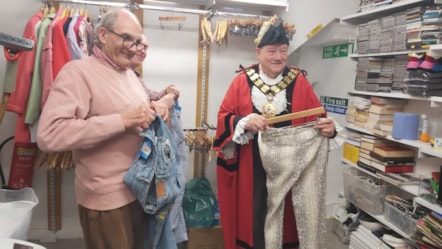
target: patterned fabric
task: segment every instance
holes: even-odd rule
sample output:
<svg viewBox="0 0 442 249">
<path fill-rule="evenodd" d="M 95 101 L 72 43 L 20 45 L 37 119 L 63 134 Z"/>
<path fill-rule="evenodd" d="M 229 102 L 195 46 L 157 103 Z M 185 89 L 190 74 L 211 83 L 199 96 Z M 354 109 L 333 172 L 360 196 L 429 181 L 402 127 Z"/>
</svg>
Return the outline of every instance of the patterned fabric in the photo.
<svg viewBox="0 0 442 249">
<path fill-rule="evenodd" d="M 325 219 L 326 166 L 328 157 L 328 139 L 320 134 L 310 126 L 299 126 L 301 127 L 272 128 L 260 133 L 259 148 L 262 162 L 267 178 L 266 183 L 268 192 L 267 203 L 267 214 L 265 222 L 265 248 L 282 249 L 284 205 L 285 196 L 291 191 L 300 244 L 300 249 L 320 249 L 325 248 L 325 234 L 326 230 Z"/>
</svg>

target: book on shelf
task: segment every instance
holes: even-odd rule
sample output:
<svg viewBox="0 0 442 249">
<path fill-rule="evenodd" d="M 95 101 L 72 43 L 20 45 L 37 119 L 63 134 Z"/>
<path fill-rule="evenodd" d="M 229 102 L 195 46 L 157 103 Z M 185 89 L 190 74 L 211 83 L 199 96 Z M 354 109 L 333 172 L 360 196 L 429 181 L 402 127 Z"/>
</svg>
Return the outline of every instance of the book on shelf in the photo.
<svg viewBox="0 0 442 249">
<path fill-rule="evenodd" d="M 362 158 L 360 157 L 370 160 L 372 159 L 370 155 L 370 153 L 368 153 L 362 152 L 360 149 L 359 154 L 359 158 Z"/>
<path fill-rule="evenodd" d="M 364 129 L 365 122 L 361 122 L 356 120 L 353 122 L 353 125 L 362 129 Z"/>
<path fill-rule="evenodd" d="M 360 148 L 360 153 L 369 154 L 370 154 L 370 150 L 364 148 Z"/>
<path fill-rule="evenodd" d="M 370 151 L 373 151 L 375 146 L 380 145 L 389 145 L 395 142 L 388 140 L 387 140 L 383 138 L 377 137 L 374 140 L 370 141 L 369 142 L 369 138 L 365 138 L 363 137 L 365 136 L 361 137 L 361 146 L 359 147 L 366 149 Z"/>
<path fill-rule="evenodd" d="M 385 181 L 397 186 L 408 185 L 419 185 L 420 181 L 420 177 L 419 176 L 415 174 L 410 172 L 404 173 L 389 173 L 377 171 L 379 172 L 376 173 L 379 178 Z"/>
<path fill-rule="evenodd" d="M 381 125 L 382 125 L 385 123 L 392 123 L 392 121 L 388 121 L 370 120 L 370 119 L 365 122 L 364 125 L 364 129 L 365 129 L 379 136 L 386 137 L 386 135 L 388 135 L 392 133 L 392 128 L 391 131 L 385 131 L 381 129 Z M 375 132 L 377 129 L 377 133 Z"/>
<path fill-rule="evenodd" d="M 384 105 L 395 106 L 403 106 L 407 104 L 407 101 L 402 99 L 386 98 L 385 97 L 371 96 L 370 98 L 370 102 L 374 104 Z"/>
<path fill-rule="evenodd" d="M 392 132 L 393 128 L 393 122 L 383 122 L 382 124 L 381 122 L 379 126 L 380 130 L 385 131 Z"/>
<path fill-rule="evenodd" d="M 358 116 L 358 111 L 354 106 L 352 107 L 348 107 L 347 112 L 346 110 L 345 117 L 347 122 L 352 123 L 355 121 L 357 114 Z"/>
<path fill-rule="evenodd" d="M 368 112 L 358 111 L 356 117 L 355 115 L 355 120 L 361 122 L 365 122 L 367 121 L 369 117 L 369 113 Z"/>
<path fill-rule="evenodd" d="M 440 232 L 442 228 L 442 224 L 440 221 L 439 215 L 432 212 L 431 213 L 422 218 L 422 222 L 417 225 L 413 237 L 415 241 L 425 245 L 425 248 L 441 248 L 440 245 L 442 245 L 442 233 Z"/>
<path fill-rule="evenodd" d="M 386 163 L 378 161 L 375 159 L 368 157 L 363 154 L 359 153 L 359 158 L 358 162 L 363 163 L 365 167 L 370 167 L 375 170 L 378 171 L 389 173 L 404 173 L 413 172 L 414 170 L 415 163 Z"/>
<path fill-rule="evenodd" d="M 355 116 L 353 115 L 347 115 L 346 113 L 345 118 L 346 122 L 350 123 L 354 123 L 355 121 Z"/>
<path fill-rule="evenodd" d="M 415 164 L 404 163 L 390 164 L 379 163 L 379 161 L 371 160 L 371 162 L 370 166 L 382 172 L 389 173 L 407 173 L 414 172 L 414 168 Z"/>
<path fill-rule="evenodd" d="M 394 115 L 392 114 L 379 114 L 370 112 L 368 115 L 368 117 L 367 121 L 370 120 L 371 122 L 380 121 L 393 121 L 394 117 Z"/>
<path fill-rule="evenodd" d="M 415 158 L 413 157 L 386 157 L 379 154 L 374 151 L 370 151 L 369 153 L 372 158 L 379 161 L 387 163 L 413 163 L 415 162 Z"/>
<path fill-rule="evenodd" d="M 413 166 L 417 164 L 416 163 L 415 161 L 382 161 L 375 159 L 377 158 L 371 157 L 370 158 L 373 163 L 375 163 L 380 164 L 386 166 L 394 166 L 409 165 Z"/>
<path fill-rule="evenodd" d="M 360 147 L 361 143 L 361 141 L 353 138 L 347 137 L 346 142 L 355 146 Z"/>
<path fill-rule="evenodd" d="M 415 152 L 414 150 L 398 144 L 399 145 L 375 145 L 373 149 L 374 152 L 381 156 L 386 157 L 413 157 L 415 156 Z M 362 142 L 361 145 L 362 147 Z"/>
<path fill-rule="evenodd" d="M 370 158 L 367 158 L 363 156 L 362 157 L 360 153 L 358 162 L 360 162 L 367 166 L 367 167 L 371 167 L 371 165 L 372 163 Z"/>
<path fill-rule="evenodd" d="M 387 105 L 383 105 L 373 104 L 369 107 L 369 111 L 370 113 L 379 114 L 389 114 L 391 115 L 395 113 L 403 110 L 403 107 L 401 106 Z"/>
<path fill-rule="evenodd" d="M 386 131 L 379 129 L 374 128 L 373 130 L 372 128 L 372 132 L 377 135 L 379 136 L 386 137 L 392 134 L 392 132 L 390 131 Z"/>
<path fill-rule="evenodd" d="M 359 147 L 351 144 L 347 142 L 346 141 L 343 145 L 343 158 L 351 162 L 355 163 L 358 161 L 359 155 Z"/>
<path fill-rule="evenodd" d="M 360 161 L 359 160 L 356 164 L 358 167 L 372 173 L 376 174 L 377 170 L 370 166 Z"/>
<path fill-rule="evenodd" d="M 362 141 L 370 143 L 377 145 L 392 144 L 396 144 L 396 142 L 390 140 L 374 135 L 367 134 L 363 134 L 361 137 L 361 143 Z"/>
</svg>

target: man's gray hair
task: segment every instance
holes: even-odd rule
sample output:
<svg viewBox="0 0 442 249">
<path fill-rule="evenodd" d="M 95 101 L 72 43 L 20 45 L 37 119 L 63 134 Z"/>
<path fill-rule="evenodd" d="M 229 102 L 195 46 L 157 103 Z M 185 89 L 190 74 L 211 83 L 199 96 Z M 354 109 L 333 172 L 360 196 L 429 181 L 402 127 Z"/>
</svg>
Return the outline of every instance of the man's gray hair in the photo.
<svg viewBox="0 0 442 249">
<path fill-rule="evenodd" d="M 102 17 L 100 21 L 95 27 L 94 34 L 95 32 L 94 39 L 94 44 L 98 46 L 99 47 L 101 47 L 101 42 L 98 37 L 99 37 L 99 28 L 102 27 L 108 30 L 114 30 L 115 24 L 117 21 L 118 16 L 121 12 L 125 12 L 129 13 L 135 17 L 136 19 L 136 17 L 133 13 L 126 9 L 122 8 L 116 8 L 118 9 L 113 9 L 105 13 Z"/>
</svg>

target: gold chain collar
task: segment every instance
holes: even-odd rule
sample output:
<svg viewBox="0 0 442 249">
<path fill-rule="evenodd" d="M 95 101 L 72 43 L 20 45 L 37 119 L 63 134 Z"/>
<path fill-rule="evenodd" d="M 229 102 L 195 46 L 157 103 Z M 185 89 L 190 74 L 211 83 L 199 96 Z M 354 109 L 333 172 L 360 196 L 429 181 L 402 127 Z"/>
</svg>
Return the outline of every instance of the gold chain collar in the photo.
<svg viewBox="0 0 442 249">
<path fill-rule="evenodd" d="M 281 91 L 288 87 L 294 80 L 297 76 L 298 74 L 298 70 L 292 69 L 290 69 L 290 70 L 286 76 L 279 82 L 275 85 L 271 86 L 267 84 L 262 80 L 257 72 L 252 68 L 248 68 L 246 72 L 250 79 L 258 89 L 266 95 L 270 95 L 274 96 Z"/>
</svg>

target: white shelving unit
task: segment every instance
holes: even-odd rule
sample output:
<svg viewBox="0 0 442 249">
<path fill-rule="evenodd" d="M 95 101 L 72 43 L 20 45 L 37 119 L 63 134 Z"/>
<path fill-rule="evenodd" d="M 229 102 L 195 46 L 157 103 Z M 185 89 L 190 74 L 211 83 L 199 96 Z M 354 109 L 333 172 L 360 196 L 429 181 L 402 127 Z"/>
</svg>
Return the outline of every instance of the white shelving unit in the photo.
<svg viewBox="0 0 442 249">
<path fill-rule="evenodd" d="M 367 212 L 371 216 L 403 237 L 409 239 L 411 239 L 409 235 L 405 233 L 399 228 L 390 222 L 382 215 L 373 215 Z M 420 197 L 414 197 L 414 203 L 427 208 L 434 211 L 438 213 L 442 213 L 442 208 L 440 205 L 434 204 Z M 404 186 L 397 186 L 404 191 L 412 195 L 417 196 L 419 192 L 419 186 L 413 185 L 402 185 Z M 373 173 L 363 169 L 359 167 L 352 162 L 342 158 L 342 162 L 350 167 L 354 167 L 363 172 L 374 177 L 378 177 Z"/>
<path fill-rule="evenodd" d="M 429 101 L 432 108 L 438 108 L 442 107 L 442 97 L 438 96 L 424 97 L 415 96 L 399 92 L 388 92 L 390 93 L 382 92 L 372 92 L 362 91 L 352 90 L 348 92 L 349 95 L 353 95 L 372 96 L 382 97 L 393 98 L 401 99 L 414 100 Z"/>
<path fill-rule="evenodd" d="M 413 50 L 397 51 L 390 52 L 378 53 L 359 54 L 353 54 L 349 55 L 349 57 L 355 59 L 365 57 L 383 57 L 388 56 L 403 55 L 408 54 L 412 52 L 421 53 L 428 51 L 427 49 L 417 49 Z"/>
<path fill-rule="evenodd" d="M 340 21 L 346 22 L 352 24 L 361 24 L 377 18 L 382 17 L 402 11 L 412 7 L 423 5 L 429 3 L 434 3 L 434 0 L 403 0 L 394 3 L 390 5 L 380 7 L 365 11 L 357 13 L 342 17 Z"/>
<path fill-rule="evenodd" d="M 437 0 L 404 0 L 395 2 L 390 5 L 377 8 L 365 11 L 342 17 L 340 22 L 356 25 L 366 23 L 369 21 L 397 13 L 401 12 L 413 7 L 433 4 Z M 396 92 L 387 93 L 383 92 L 369 92 L 352 90 L 348 92 L 348 96 L 372 96 L 401 99 L 412 100 L 413 104 L 420 103 L 415 101 L 429 101 L 431 108 L 442 108 L 442 97 L 422 97 Z M 391 135 L 385 138 L 413 148 L 418 151 L 417 158 L 428 158 L 426 157 L 442 158 L 442 151 L 437 151 L 428 143 L 424 143 L 420 141 L 410 140 L 400 140 L 394 139 Z M 413 199 L 415 205 L 420 205 L 438 213 L 442 213 L 442 206 L 432 203 L 425 199 L 419 196 L 419 186 L 415 185 L 396 186 L 415 197 Z M 348 57 L 355 59 L 363 57 L 382 57 L 407 54 L 411 52 L 426 52 L 429 50 L 423 49 L 417 50 L 395 51 L 394 52 L 370 54 L 353 54 Z M 394 225 L 387 221 L 383 215 L 371 215 L 376 219 L 397 233 L 405 238 L 410 239 L 410 236 Z M 355 167 L 359 170 L 377 178 L 376 174 L 357 166 L 356 164 L 345 159 L 342 159 L 342 162 L 350 167 Z M 347 123 L 346 128 L 366 134 L 375 135 L 374 133 Z M 432 45 L 429 49 L 442 50 L 442 45 Z"/>
</svg>

